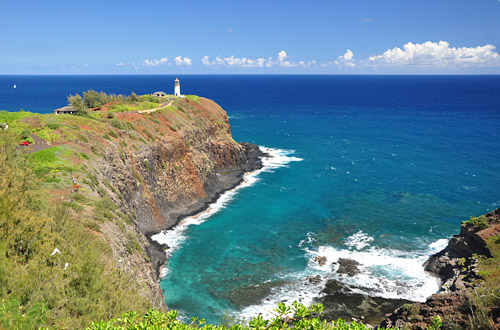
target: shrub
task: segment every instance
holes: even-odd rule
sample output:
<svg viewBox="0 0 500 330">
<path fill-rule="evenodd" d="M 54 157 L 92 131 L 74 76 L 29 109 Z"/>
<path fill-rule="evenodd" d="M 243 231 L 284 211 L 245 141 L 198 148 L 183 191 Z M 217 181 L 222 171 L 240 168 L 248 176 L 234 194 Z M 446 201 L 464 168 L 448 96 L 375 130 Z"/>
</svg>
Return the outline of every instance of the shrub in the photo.
<svg viewBox="0 0 500 330">
<path fill-rule="evenodd" d="M 119 120 L 118 119 L 114 119 L 111 121 L 111 125 L 116 128 L 122 130 L 126 129 L 125 125 Z"/>
<path fill-rule="evenodd" d="M 30 137 L 31 133 L 32 132 L 28 129 L 24 129 L 21 133 L 21 137 L 22 139 L 26 139 Z"/>
<path fill-rule="evenodd" d="M 127 98 L 129 102 L 135 102 L 139 101 L 139 99 L 135 92 L 132 92 L 130 96 Z"/>
<path fill-rule="evenodd" d="M 465 221 L 462 222 L 463 225 L 471 225 L 476 226 L 481 230 L 485 229 L 489 227 L 489 224 L 488 220 L 485 215 L 481 215 L 480 217 L 476 217 L 472 216 L 471 217 L 469 220 Z"/>
<path fill-rule="evenodd" d="M 207 324 L 204 319 L 193 318 L 190 324 L 182 323 L 178 318 L 178 311 L 172 310 L 165 313 L 151 309 L 142 316 L 135 312 L 124 313 L 121 317 L 105 321 L 93 322 L 86 330 L 121 329 L 160 329 L 183 330 L 190 330 L 202 328 L 210 330 L 289 330 L 293 329 L 312 330 L 365 330 L 370 329 L 365 325 L 355 321 L 348 323 L 339 318 L 337 321 L 328 322 L 320 319 L 318 315 L 322 312 L 323 306 L 320 304 L 307 307 L 294 301 L 293 306 L 287 306 L 282 303 L 278 303 L 278 307 L 274 309 L 274 318 L 266 321 L 261 315 L 254 317 L 249 321 L 248 326 L 237 324 L 230 327 Z"/>
<path fill-rule="evenodd" d="M 54 130 L 60 127 L 61 125 L 57 123 L 47 123 L 46 126 L 50 129 Z"/>
</svg>

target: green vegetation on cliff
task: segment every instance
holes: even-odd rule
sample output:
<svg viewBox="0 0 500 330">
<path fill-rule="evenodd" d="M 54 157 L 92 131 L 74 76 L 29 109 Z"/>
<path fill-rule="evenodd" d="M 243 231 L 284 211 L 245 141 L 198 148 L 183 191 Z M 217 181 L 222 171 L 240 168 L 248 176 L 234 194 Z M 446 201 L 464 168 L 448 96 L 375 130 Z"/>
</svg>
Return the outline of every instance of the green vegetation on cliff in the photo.
<svg viewBox="0 0 500 330">
<path fill-rule="evenodd" d="M 137 214 L 130 206 L 122 186 L 130 184 L 146 197 L 151 195 L 145 184 L 153 171 L 178 173 L 189 169 L 191 178 L 198 172 L 207 173 L 213 166 L 213 162 L 203 162 L 187 157 L 186 153 L 198 143 L 194 139 L 212 138 L 239 147 L 230 137 L 226 113 L 212 102 L 205 100 L 210 109 L 203 106 L 197 97 L 173 100 L 169 106 L 145 114 L 125 111 L 112 113 L 109 108 L 113 105 L 127 104 L 160 105 L 152 97 L 132 95 L 122 102 L 99 104 L 111 100 L 105 95 L 88 91 L 81 100 L 86 109 L 98 105 L 103 108 L 98 111 L 90 111 L 82 116 L 0 111 L 0 122 L 7 122 L 10 128 L 0 132 L 0 264 L 0 329 L 21 329 L 45 326 L 60 328 L 81 328 L 96 320 L 116 317 L 127 311 L 133 310 L 141 314 L 153 307 L 162 309 L 161 290 L 152 293 L 157 285 L 154 269 L 149 265 L 150 257 L 145 249 L 146 239 L 137 229 Z M 153 144 L 169 146 L 171 161 L 162 160 L 159 168 L 154 159 L 134 158 L 150 148 Z M 111 165 L 129 170 L 134 174 L 118 182 L 109 182 L 98 168 L 99 164 L 105 164 L 101 171 L 106 171 Z M 37 145 L 18 146 L 31 133 L 41 139 Z M 183 140 L 182 134 L 187 135 L 191 140 Z"/>
<path fill-rule="evenodd" d="M 35 157 L 40 163 L 35 168 L 54 164 L 55 152 L 42 155 L 28 155 L 16 146 L 17 136 L 1 131 L 0 138 L 0 234 L 0 327 L 8 329 L 34 328 L 47 325 L 70 328 L 81 327 L 95 319 L 110 317 L 131 309 L 146 311 L 151 305 L 145 298 L 136 295 L 135 290 L 129 288 L 129 278 L 120 272 L 110 261 L 111 257 L 109 247 L 103 239 L 93 234 L 84 226 L 83 219 L 63 203 L 51 200 L 42 188 L 45 171 L 37 174 L 31 168 Z"/>
</svg>

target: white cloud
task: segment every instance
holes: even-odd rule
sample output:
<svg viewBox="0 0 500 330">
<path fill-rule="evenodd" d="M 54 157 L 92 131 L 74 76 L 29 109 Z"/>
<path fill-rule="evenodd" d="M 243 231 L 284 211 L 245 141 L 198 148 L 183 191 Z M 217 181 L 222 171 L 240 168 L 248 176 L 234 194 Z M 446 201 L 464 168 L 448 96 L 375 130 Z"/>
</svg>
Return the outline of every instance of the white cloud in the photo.
<svg viewBox="0 0 500 330">
<path fill-rule="evenodd" d="M 347 49 L 345 54 L 341 56 L 338 57 L 334 62 L 335 64 L 339 66 L 354 67 L 356 66 L 353 52 L 349 49 Z"/>
<path fill-rule="evenodd" d="M 163 65 L 167 64 L 168 60 L 168 58 L 166 57 L 162 57 L 164 58 L 149 60 L 150 59 L 145 59 L 142 64 L 146 66 L 156 66 Z"/>
<path fill-rule="evenodd" d="M 347 49 L 345 53 L 343 55 L 339 56 L 333 61 L 328 62 L 324 63 L 321 64 L 321 67 L 328 67 L 334 65 L 340 67 L 338 68 L 349 67 L 356 67 L 356 61 L 354 58 L 354 53 L 349 49 Z"/>
<path fill-rule="evenodd" d="M 232 56 L 221 59 L 223 58 L 217 57 L 216 60 L 217 64 L 220 65 L 234 66 L 245 67 L 260 67 L 260 68 L 264 67 L 266 63 L 266 59 L 264 58 L 259 58 L 253 59 L 244 57 L 242 58 Z"/>
<path fill-rule="evenodd" d="M 205 65 L 211 65 L 211 63 L 209 57 L 210 56 L 204 56 L 202 59 L 202 64 Z"/>
<path fill-rule="evenodd" d="M 230 33 L 234 33 L 234 29 L 230 27 L 228 28 L 227 28 L 226 32 Z"/>
<path fill-rule="evenodd" d="M 353 52 L 349 49 L 347 49 L 345 54 L 342 56 L 343 60 L 350 61 L 352 60 L 354 55 L 353 56 Z"/>
<path fill-rule="evenodd" d="M 269 59 L 261 58 L 252 59 L 245 57 L 241 57 L 241 58 L 233 56 L 222 58 L 217 56 L 214 60 L 210 60 L 210 56 L 204 56 L 202 59 L 202 64 L 208 66 L 212 66 L 216 65 L 220 66 L 239 67 L 257 67 L 261 68 L 267 66 Z"/>
<path fill-rule="evenodd" d="M 175 64 L 179 66 L 185 65 L 190 66 L 192 65 L 192 59 L 187 57 L 178 56 L 173 60 L 175 60 Z"/>
<path fill-rule="evenodd" d="M 403 49 L 397 47 L 389 49 L 382 54 L 369 57 L 369 63 L 376 65 L 385 65 L 400 66 L 405 65 L 465 67 L 478 66 L 500 66 L 500 56 L 496 50 L 496 47 L 490 44 L 484 46 L 470 47 L 450 47 L 449 43 L 445 41 L 440 41 L 437 43 L 429 41 L 423 43 L 415 43 L 409 42 L 403 46 Z"/>
<path fill-rule="evenodd" d="M 209 56 L 204 56 L 201 60 L 202 64 L 208 66 L 216 66 L 214 65 L 223 66 L 233 67 L 256 68 L 269 68 L 278 65 L 282 67 L 307 67 L 316 64 L 316 60 L 308 61 L 291 62 L 287 60 L 288 56 L 286 52 L 283 50 L 278 53 L 277 59 L 275 60 L 271 57 L 264 58 L 264 57 L 257 58 L 237 57 L 233 56 L 222 58 L 217 56 L 215 59 L 211 60 Z"/>
<path fill-rule="evenodd" d="M 298 63 L 294 63 L 287 60 L 285 60 L 289 57 L 285 50 L 283 50 L 278 53 L 278 64 L 283 67 L 295 67 L 301 65 Z"/>
</svg>

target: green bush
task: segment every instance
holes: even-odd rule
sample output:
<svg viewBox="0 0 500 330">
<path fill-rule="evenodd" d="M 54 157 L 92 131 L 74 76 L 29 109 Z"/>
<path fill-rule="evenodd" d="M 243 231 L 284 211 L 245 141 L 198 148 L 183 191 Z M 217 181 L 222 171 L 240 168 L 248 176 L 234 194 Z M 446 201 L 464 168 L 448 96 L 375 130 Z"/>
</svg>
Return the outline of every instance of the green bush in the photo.
<svg viewBox="0 0 500 330">
<path fill-rule="evenodd" d="M 488 220 L 485 215 L 482 215 L 478 217 L 471 216 L 471 217 L 469 220 L 465 221 L 462 222 L 463 225 L 471 225 L 476 226 L 481 230 L 485 229 L 489 227 L 489 223 Z"/>
<path fill-rule="evenodd" d="M 268 320 L 264 319 L 261 315 L 255 317 L 250 320 L 247 326 L 236 324 L 231 326 L 227 326 L 207 324 L 204 319 L 193 318 L 189 324 L 181 322 L 178 318 L 178 314 L 176 310 L 171 310 L 165 313 L 151 309 L 141 317 L 136 311 L 125 313 L 119 318 L 115 318 L 108 321 L 103 321 L 93 322 L 86 330 L 135 329 L 154 329 L 187 330 L 199 329 L 212 330 L 322 330 L 365 330 L 370 329 L 365 325 L 355 321 L 348 323 L 339 318 L 337 321 L 328 322 L 320 319 L 319 314 L 323 310 L 323 306 L 319 304 L 307 307 L 294 301 L 293 306 L 287 306 L 282 303 L 278 303 L 278 307 L 274 309 L 275 318 Z"/>
<path fill-rule="evenodd" d="M 130 102 L 135 102 L 139 101 L 139 99 L 135 92 L 132 92 L 130 96 L 126 99 Z"/>
<path fill-rule="evenodd" d="M 24 129 L 21 133 L 21 137 L 22 139 L 26 139 L 30 137 L 31 133 L 32 132 L 28 129 Z"/>
</svg>

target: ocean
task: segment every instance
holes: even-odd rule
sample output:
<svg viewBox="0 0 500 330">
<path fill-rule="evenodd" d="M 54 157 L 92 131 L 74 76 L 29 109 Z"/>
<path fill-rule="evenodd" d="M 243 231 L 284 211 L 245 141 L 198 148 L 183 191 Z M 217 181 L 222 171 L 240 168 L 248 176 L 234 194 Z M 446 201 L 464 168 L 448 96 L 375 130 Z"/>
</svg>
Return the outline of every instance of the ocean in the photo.
<svg viewBox="0 0 500 330">
<path fill-rule="evenodd" d="M 277 302 L 299 300 L 307 304 L 314 301 L 328 277 L 354 285 L 359 292 L 375 296 L 421 301 L 439 289 L 436 279 L 424 272 L 422 265 L 429 255 L 442 249 L 452 235 L 458 233 L 461 221 L 500 207 L 500 76 L 382 76 L 288 75 L 180 75 L 181 93 L 198 95 L 214 99 L 228 112 L 234 139 L 258 144 L 267 153 L 262 170 L 247 174 L 242 185 L 226 193 L 205 212 L 196 217 L 188 217 L 176 229 L 156 235 L 155 239 L 169 244 L 169 257 L 161 283 L 167 305 L 180 311 L 184 317 L 199 316 L 213 322 L 244 318 L 271 310 Z M 0 109 L 15 111 L 23 109 L 46 114 L 66 104 L 66 96 L 89 89 L 114 93 L 149 93 L 159 90 L 172 92 L 175 76 L 153 75 L 149 76 L 0 76 Z M 360 273 L 351 277 L 336 273 L 339 257 L 359 261 Z M 307 277 L 321 275 L 320 282 L 311 283 Z M 319 256 L 327 258 L 322 266 L 315 259 Z"/>
</svg>

